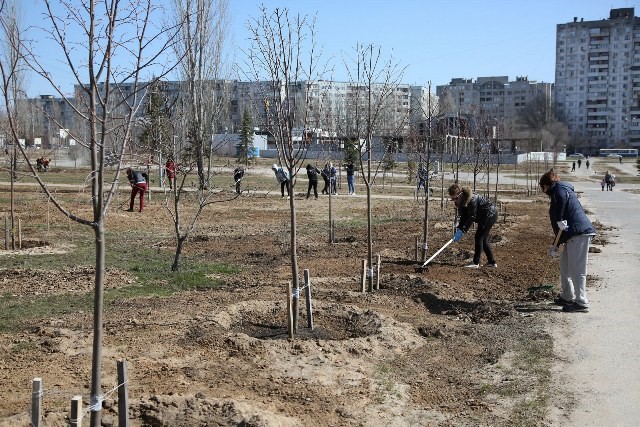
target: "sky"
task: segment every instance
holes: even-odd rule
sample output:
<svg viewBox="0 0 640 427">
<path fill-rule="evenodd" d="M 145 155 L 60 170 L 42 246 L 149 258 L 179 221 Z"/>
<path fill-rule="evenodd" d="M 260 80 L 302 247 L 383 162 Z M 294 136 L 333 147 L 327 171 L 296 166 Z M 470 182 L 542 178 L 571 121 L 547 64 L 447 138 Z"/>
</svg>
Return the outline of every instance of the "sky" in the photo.
<svg viewBox="0 0 640 427">
<path fill-rule="evenodd" d="M 402 83 L 414 85 L 431 85 L 434 93 L 436 85 L 446 85 L 454 78 L 474 79 L 489 76 L 507 76 L 510 81 L 525 76 L 531 81 L 553 83 L 555 70 L 555 37 L 557 24 L 572 22 L 575 17 L 586 21 L 607 19 L 611 8 L 634 7 L 636 16 L 640 16 L 640 1 L 620 0 L 343 0 L 229 0 L 231 18 L 229 35 L 230 47 L 238 62 L 243 61 L 250 33 L 247 28 L 248 21 L 259 16 L 261 4 L 268 9 L 285 8 L 293 15 L 315 17 L 317 44 L 324 51 L 320 61 L 333 65 L 333 74 L 324 78 L 345 81 L 347 77 L 341 57 L 354 51 L 355 46 L 373 44 L 381 47 L 384 57 L 391 57 L 404 70 Z M 29 9 L 26 17 L 28 25 L 36 25 L 42 21 L 43 0 L 21 0 Z M 59 63 L 51 62 L 51 72 L 65 92 L 71 93 L 74 82 Z M 32 77 L 27 89 L 29 97 L 52 93 L 52 89 Z M 56 51 L 43 40 L 39 44 L 44 62 L 53 61 L 52 52 Z"/>
</svg>

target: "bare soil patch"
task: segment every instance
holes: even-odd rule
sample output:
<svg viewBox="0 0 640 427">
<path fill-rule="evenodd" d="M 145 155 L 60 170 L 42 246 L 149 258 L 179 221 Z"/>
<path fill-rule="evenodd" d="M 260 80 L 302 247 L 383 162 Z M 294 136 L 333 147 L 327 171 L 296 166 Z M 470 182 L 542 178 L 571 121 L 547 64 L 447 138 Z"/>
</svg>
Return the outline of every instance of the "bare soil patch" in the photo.
<svg viewBox="0 0 640 427">
<path fill-rule="evenodd" d="M 374 199 L 374 252 L 381 254 L 380 291 L 360 293 L 360 260 L 366 257 L 366 198 L 342 196 L 333 198 L 336 242 L 328 244 L 328 205 L 326 196 L 318 200 L 297 199 L 299 263 L 311 273 L 315 329 L 309 331 L 302 297 L 297 338 L 287 339 L 285 286 L 290 278 L 288 201 L 256 195 L 210 206 L 186 247 L 183 263 L 198 260 L 241 266 L 239 273 L 214 275 L 218 286 L 181 292 L 165 297 L 117 297 L 105 305 L 103 380 L 105 393 L 116 386 L 116 359 L 127 359 L 130 381 L 128 385 L 132 425 L 157 426 L 225 425 L 266 426 L 512 425 L 520 401 L 536 401 L 546 394 L 545 372 L 526 371 L 516 362 L 525 344 L 541 343 L 544 348 L 551 348 L 541 315 L 557 309 L 549 303 L 549 295 L 529 292 L 529 288 L 557 281 L 557 265 L 545 257 L 550 238 L 546 198 L 538 197 L 527 203 L 504 203 L 505 212 L 494 230 L 493 242 L 499 268 L 464 269 L 474 250 L 472 235 L 446 249 L 425 272 L 417 273 L 414 257 L 415 237 L 421 235 L 423 206 L 411 199 Z M 54 317 L 34 317 L 19 331 L 0 333 L 0 426 L 28 425 L 32 377 L 43 377 L 45 426 L 66 425 L 70 398 L 78 393 L 88 398 L 91 376 L 92 312 L 76 312 Z M 25 267 L 0 269 L 0 294 L 18 301 L 43 295 L 62 295 L 70 299 L 92 292 L 94 271 L 89 264 L 53 270 Z M 170 220 L 157 194 L 142 214 L 115 209 L 109 214 L 110 249 L 135 256 L 138 246 L 171 253 L 174 247 Z M 80 250 L 73 244 L 91 235 L 74 226 L 70 232 L 64 219 L 58 218 L 45 240 L 50 252 L 42 250 L 37 256 Z M 442 211 L 433 202 L 429 255 L 450 238 L 452 206 Z M 111 264 L 107 272 L 107 289 L 136 285 L 136 274 Z M 105 395 L 103 421 L 106 426 L 118 423 L 115 393 Z M 46 224 L 45 210 L 23 210 L 25 222 Z M 533 413 L 535 425 L 544 425 L 544 416 Z M 166 281 L 171 281 L 170 265 L 166 265 Z M 0 258 L 18 256 L 1 251 Z"/>
</svg>

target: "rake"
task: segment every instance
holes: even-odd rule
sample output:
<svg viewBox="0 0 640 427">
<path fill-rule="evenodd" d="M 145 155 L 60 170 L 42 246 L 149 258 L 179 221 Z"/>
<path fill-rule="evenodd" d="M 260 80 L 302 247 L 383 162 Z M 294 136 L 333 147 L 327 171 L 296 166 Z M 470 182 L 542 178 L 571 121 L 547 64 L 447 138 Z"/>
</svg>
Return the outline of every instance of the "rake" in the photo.
<svg viewBox="0 0 640 427">
<path fill-rule="evenodd" d="M 542 285 L 528 288 L 528 292 L 531 294 L 535 294 L 536 292 L 545 291 L 549 291 L 553 289 L 554 285 L 546 283 L 547 274 L 549 270 L 550 262 L 548 262 L 543 276 Z M 560 228 L 554 240 L 553 245 L 557 247 L 563 230 Z"/>
</svg>

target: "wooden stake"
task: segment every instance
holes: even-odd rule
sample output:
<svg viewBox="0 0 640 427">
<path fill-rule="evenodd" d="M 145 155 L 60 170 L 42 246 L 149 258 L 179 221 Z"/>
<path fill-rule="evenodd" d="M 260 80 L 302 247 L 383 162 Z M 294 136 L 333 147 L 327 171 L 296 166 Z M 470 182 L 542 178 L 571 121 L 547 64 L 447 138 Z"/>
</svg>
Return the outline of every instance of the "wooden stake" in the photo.
<svg viewBox="0 0 640 427">
<path fill-rule="evenodd" d="M 362 293 L 366 292 L 367 269 L 367 260 L 363 258 L 362 262 L 361 279 L 361 291 Z"/>
<path fill-rule="evenodd" d="M 21 225 L 21 220 L 22 219 L 18 218 L 18 249 L 22 250 L 22 242 Z"/>
<path fill-rule="evenodd" d="M 380 275 L 381 257 L 379 253 L 377 256 L 376 254 L 376 260 L 375 285 L 375 289 L 379 291 L 379 287 L 380 279 L 379 280 Z"/>
<path fill-rule="evenodd" d="M 7 250 L 8 250 L 9 231 L 8 226 L 8 218 L 5 213 L 5 228 L 4 232 L 5 240 L 4 249 Z"/>
<path fill-rule="evenodd" d="M 128 378 L 126 360 L 120 358 L 117 362 L 117 384 L 120 385 L 118 389 L 118 427 L 129 427 L 128 412 Z"/>
<path fill-rule="evenodd" d="M 42 413 L 42 393 L 43 395 L 42 378 L 34 378 L 32 381 L 32 396 L 31 419 L 31 425 L 34 427 L 39 427 Z"/>
<path fill-rule="evenodd" d="M 308 269 L 305 269 L 304 272 L 305 294 L 306 298 L 307 320 L 308 328 L 312 331 L 314 327 L 313 322 L 313 314 L 311 296 L 311 283 L 309 271 Z"/>
<path fill-rule="evenodd" d="M 82 396 L 77 395 L 72 398 L 71 402 L 70 425 L 72 427 L 81 427 L 82 423 Z"/>
<path fill-rule="evenodd" d="M 293 322 L 292 299 L 292 284 L 290 280 L 287 285 L 287 313 L 288 337 L 293 340 L 294 333 L 293 326 L 294 328 Z"/>
<path fill-rule="evenodd" d="M 298 326 L 299 308 L 299 299 L 300 293 L 299 284 L 296 284 L 292 297 L 292 301 L 293 307 L 292 306 L 293 316 L 293 327 L 294 333 L 297 333 Z"/>
</svg>

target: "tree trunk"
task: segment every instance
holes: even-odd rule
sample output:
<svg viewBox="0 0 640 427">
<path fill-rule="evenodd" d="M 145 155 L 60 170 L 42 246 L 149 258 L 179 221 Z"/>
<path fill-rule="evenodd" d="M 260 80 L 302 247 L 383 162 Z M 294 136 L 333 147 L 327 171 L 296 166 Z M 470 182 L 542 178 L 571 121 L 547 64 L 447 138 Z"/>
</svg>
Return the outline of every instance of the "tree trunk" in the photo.
<svg viewBox="0 0 640 427">
<path fill-rule="evenodd" d="M 91 406 L 96 405 L 96 410 L 92 410 L 90 424 L 93 427 L 100 427 L 101 423 L 102 394 L 101 383 L 101 363 L 103 331 L 102 327 L 103 323 L 103 305 L 104 293 L 105 263 L 105 246 L 104 223 L 100 221 L 93 226 L 95 237 L 95 248 L 96 252 L 95 263 L 95 283 L 93 332 L 94 330 L 93 343 L 92 368 L 91 397 Z"/>
</svg>

